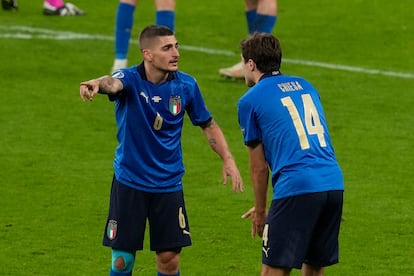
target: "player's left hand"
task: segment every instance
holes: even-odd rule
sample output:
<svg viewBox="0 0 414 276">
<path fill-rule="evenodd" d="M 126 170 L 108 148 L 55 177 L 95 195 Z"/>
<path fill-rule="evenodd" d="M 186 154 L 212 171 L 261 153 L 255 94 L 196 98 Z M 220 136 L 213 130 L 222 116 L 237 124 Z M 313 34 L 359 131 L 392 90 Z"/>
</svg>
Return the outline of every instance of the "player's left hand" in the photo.
<svg viewBox="0 0 414 276">
<path fill-rule="evenodd" d="M 242 178 L 238 169 L 235 164 L 235 162 L 227 162 L 229 163 L 223 165 L 222 176 L 223 174 L 223 184 L 226 185 L 227 183 L 228 177 L 231 177 L 232 183 L 232 190 L 235 192 L 243 192 L 244 190 Z"/>
</svg>

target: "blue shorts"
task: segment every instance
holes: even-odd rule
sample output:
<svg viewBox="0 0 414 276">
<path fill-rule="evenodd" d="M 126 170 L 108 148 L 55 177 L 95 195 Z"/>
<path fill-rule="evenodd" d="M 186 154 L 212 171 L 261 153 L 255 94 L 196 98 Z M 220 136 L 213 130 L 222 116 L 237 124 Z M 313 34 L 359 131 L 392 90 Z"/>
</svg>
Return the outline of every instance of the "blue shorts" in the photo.
<svg viewBox="0 0 414 276">
<path fill-rule="evenodd" d="M 156 251 L 176 250 L 191 245 L 190 231 L 182 191 L 167 193 L 150 193 L 137 190 L 129 187 L 118 182 L 114 177 L 111 191 L 109 212 L 103 239 L 103 245 L 119 250 L 131 251 L 142 250 L 145 234 L 146 222 L 148 219 L 150 238 L 150 250 Z"/>
<path fill-rule="evenodd" d="M 339 246 L 338 241 L 342 212 L 343 200 L 343 191 L 330 191 L 324 192 L 300 195 L 272 201 L 269 211 L 263 235 L 262 248 L 262 263 L 272 267 L 289 268 L 295 268 L 300 269 L 304 263 L 317 267 L 324 267 L 338 263 Z"/>
</svg>

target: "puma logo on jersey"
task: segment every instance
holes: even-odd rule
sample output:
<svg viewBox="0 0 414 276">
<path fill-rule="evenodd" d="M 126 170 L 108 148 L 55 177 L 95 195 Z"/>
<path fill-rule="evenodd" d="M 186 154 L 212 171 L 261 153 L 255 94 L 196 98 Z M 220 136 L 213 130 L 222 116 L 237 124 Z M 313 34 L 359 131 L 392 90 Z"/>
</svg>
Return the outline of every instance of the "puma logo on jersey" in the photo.
<svg viewBox="0 0 414 276">
<path fill-rule="evenodd" d="M 146 102 L 147 104 L 148 102 L 148 97 L 142 90 L 139 95 L 145 98 Z"/>
</svg>

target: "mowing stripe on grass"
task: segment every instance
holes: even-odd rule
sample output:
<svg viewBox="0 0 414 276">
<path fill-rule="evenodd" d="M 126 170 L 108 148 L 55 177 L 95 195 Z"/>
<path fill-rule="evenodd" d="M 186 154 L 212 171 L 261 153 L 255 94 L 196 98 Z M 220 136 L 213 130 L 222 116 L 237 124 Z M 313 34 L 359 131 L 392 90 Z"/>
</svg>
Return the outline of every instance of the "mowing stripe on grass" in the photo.
<svg viewBox="0 0 414 276">
<path fill-rule="evenodd" d="M 14 25 L 9 26 L 0 26 L 1 33 L 0 34 L 0 38 L 29 39 L 65 40 L 92 40 L 113 41 L 114 37 L 112 36 L 87 34 L 67 31 L 58 31 L 49 29 L 26 26 Z M 370 69 L 359 67 L 337 64 L 314 61 L 285 58 L 284 57 L 283 62 L 287 63 L 337 70 L 374 75 L 381 75 L 385 76 L 410 79 L 414 79 L 414 74 L 412 73 L 397 72 L 391 71 L 385 71 L 377 69 Z M 187 45 L 180 45 L 180 49 L 197 52 L 216 55 L 234 56 L 239 55 L 231 51 L 195 46 Z M 135 40 L 132 44 L 138 44 Z"/>
</svg>

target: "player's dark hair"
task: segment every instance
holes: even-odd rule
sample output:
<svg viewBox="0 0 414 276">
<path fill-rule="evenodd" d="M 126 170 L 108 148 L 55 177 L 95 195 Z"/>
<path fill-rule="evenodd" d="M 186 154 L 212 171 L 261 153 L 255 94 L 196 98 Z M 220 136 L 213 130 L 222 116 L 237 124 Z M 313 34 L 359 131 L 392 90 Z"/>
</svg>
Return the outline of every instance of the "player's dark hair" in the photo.
<svg viewBox="0 0 414 276">
<path fill-rule="evenodd" d="M 240 46 L 242 55 L 246 63 L 250 58 L 255 62 L 258 69 L 263 73 L 268 73 L 280 69 L 282 56 L 282 52 L 279 40 L 271 34 L 263 33 L 255 33 L 250 37 L 241 41 Z"/>
<path fill-rule="evenodd" d="M 174 35 L 174 32 L 170 29 L 168 27 L 160 25 L 150 25 L 146 27 L 142 30 L 142 31 L 139 38 L 139 43 L 141 50 L 146 47 L 146 42 L 156 37 L 163 36 L 170 36 Z"/>
</svg>

